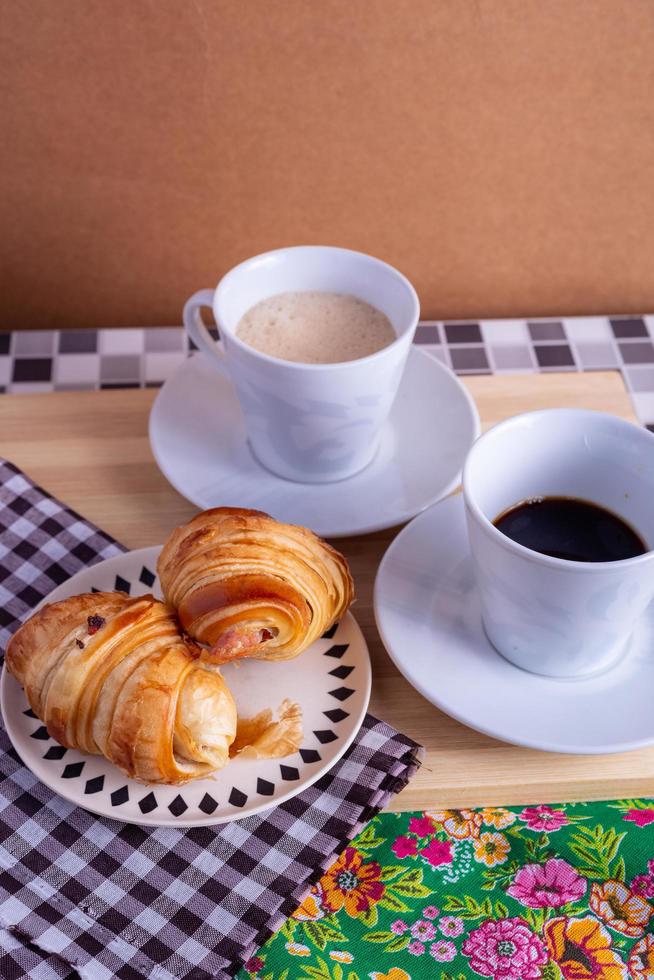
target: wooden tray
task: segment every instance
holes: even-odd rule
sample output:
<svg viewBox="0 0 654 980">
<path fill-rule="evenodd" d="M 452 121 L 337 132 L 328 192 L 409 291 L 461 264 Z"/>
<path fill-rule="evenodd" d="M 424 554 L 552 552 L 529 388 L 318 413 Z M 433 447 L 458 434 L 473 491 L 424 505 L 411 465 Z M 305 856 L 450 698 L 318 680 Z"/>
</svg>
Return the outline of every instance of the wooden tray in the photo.
<svg viewBox="0 0 654 980">
<path fill-rule="evenodd" d="M 371 711 L 425 745 L 427 752 L 422 770 L 392 805 L 399 810 L 457 806 L 629 797 L 654 793 L 654 748 L 612 756 L 576 757 L 543 753 L 507 745 L 477 733 L 452 720 L 420 697 L 396 671 L 383 649 L 374 624 L 371 600 L 376 567 L 397 529 L 337 542 L 350 560 L 357 585 L 358 600 L 353 612 L 365 632 L 373 660 L 374 683 Z M 188 519 L 195 509 L 170 488 L 152 460 L 147 437 L 147 417 L 155 392 L 150 390 L 119 390 L 111 391 L 1 396 L 0 401 L 0 452 L 49 490 L 131 548 L 161 543 L 175 525 Z M 634 420 L 632 408 L 619 373 L 605 372 L 471 377 L 466 382 L 477 403 L 485 427 L 517 412 L 546 407 L 585 407 L 607 411 Z"/>
</svg>

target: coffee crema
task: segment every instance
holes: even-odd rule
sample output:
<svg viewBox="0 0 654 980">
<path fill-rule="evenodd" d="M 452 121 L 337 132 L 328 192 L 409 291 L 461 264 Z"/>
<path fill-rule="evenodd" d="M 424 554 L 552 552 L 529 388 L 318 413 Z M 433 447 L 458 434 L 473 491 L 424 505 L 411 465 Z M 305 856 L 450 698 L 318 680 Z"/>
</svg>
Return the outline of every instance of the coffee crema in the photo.
<svg viewBox="0 0 654 980">
<path fill-rule="evenodd" d="M 648 548 L 637 532 L 619 516 L 599 505 L 582 499 L 552 496 L 525 500 L 507 509 L 494 520 L 495 527 L 512 540 L 532 550 L 548 556 L 579 562 L 609 562 L 632 558 L 647 552 Z"/>
<path fill-rule="evenodd" d="M 283 292 L 266 298 L 249 309 L 238 322 L 235 333 L 239 339 L 257 351 L 288 361 L 313 364 L 337 363 L 359 359 L 370 355 L 390 345 L 397 336 L 388 318 L 374 306 L 352 295 L 322 291 Z"/>
</svg>

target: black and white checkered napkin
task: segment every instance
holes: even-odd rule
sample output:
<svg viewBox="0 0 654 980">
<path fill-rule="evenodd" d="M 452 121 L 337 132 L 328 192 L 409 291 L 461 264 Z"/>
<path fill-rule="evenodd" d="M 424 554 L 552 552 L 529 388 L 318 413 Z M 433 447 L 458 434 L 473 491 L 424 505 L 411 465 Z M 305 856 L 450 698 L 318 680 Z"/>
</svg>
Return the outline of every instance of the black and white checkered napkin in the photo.
<svg viewBox="0 0 654 980">
<path fill-rule="evenodd" d="M 216 980 L 232 976 L 299 903 L 312 882 L 362 826 L 406 785 L 419 764 L 420 746 L 368 715 L 354 744 L 329 773 L 299 795 L 265 813 L 215 828 L 141 828 L 94 816 L 52 793 L 24 766 L 0 727 L 0 976 L 44 980 L 81 975 L 87 980 L 150 978 L 154 980 Z M 10 463 L 0 461 L 0 649 L 41 598 L 79 569 L 123 550 L 111 538 L 41 490 Z"/>
</svg>

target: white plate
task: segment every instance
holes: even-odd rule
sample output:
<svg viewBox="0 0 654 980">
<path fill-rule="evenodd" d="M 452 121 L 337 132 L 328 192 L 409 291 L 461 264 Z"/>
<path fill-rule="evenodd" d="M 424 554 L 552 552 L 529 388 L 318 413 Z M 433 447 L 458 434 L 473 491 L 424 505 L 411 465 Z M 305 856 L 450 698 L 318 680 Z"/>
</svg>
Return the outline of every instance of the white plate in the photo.
<svg viewBox="0 0 654 980">
<path fill-rule="evenodd" d="M 151 447 L 159 468 L 178 492 L 202 509 L 225 505 L 262 509 L 281 521 L 303 525 L 328 538 L 367 533 L 404 522 L 457 487 L 466 453 L 479 433 L 478 413 L 471 397 L 458 378 L 431 355 L 413 348 L 375 460 L 365 470 L 345 481 L 320 485 L 293 483 L 272 475 L 255 460 L 248 447 L 242 414 L 232 385 L 201 355 L 195 355 L 183 363 L 160 390 L 151 412 L 149 431 Z"/>
<path fill-rule="evenodd" d="M 650 606 L 634 634 L 626 655 L 615 667 L 596 677 L 576 680 L 563 680 L 534 675 L 512 665 L 493 649 L 483 630 L 471 563 L 462 497 L 457 495 L 439 503 L 405 527 L 388 549 L 377 573 L 374 600 L 377 625 L 387 651 L 403 675 L 429 701 L 459 721 L 486 734 L 511 743 L 553 752 L 584 754 L 604 754 L 630 750 L 654 744 L 654 712 L 651 705 L 654 686 L 654 605 Z"/>
<path fill-rule="evenodd" d="M 297 795 L 333 766 L 354 740 L 366 712 L 370 694 L 371 671 L 367 645 L 354 618 L 348 613 L 341 623 L 294 660 L 272 663 L 252 660 L 226 666 L 223 671 L 241 714 L 248 717 L 267 707 L 275 708 L 285 697 L 300 703 L 303 711 L 304 741 L 300 752 L 279 760 L 234 760 L 211 777 L 179 786 L 147 785 L 127 778 L 104 757 L 87 755 L 59 746 L 33 714 L 18 682 L 4 669 L 1 686 L 1 704 L 6 730 L 21 759 L 43 783 L 68 800 L 97 814 L 130 823 L 180 827 L 210 825 L 255 814 Z M 125 553 L 81 571 L 51 593 L 47 601 L 55 601 L 94 589 L 103 591 L 124 590 L 135 596 L 150 592 L 162 597 L 154 572 L 160 547 L 152 547 Z"/>
</svg>

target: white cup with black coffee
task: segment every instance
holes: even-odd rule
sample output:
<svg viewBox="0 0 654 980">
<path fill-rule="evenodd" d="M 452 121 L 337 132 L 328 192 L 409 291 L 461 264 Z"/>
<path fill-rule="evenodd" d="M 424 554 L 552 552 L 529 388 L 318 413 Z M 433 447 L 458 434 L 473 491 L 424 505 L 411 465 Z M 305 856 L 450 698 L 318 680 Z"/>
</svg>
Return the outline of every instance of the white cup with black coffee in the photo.
<svg viewBox="0 0 654 980">
<path fill-rule="evenodd" d="M 493 646 L 507 659 L 525 670 L 555 677 L 583 677 L 606 670 L 626 651 L 631 632 L 654 595 L 654 435 L 643 428 L 607 414 L 584 410 L 552 409 L 515 416 L 489 430 L 471 448 L 464 467 L 463 486 L 469 540 L 485 631 Z"/>
<path fill-rule="evenodd" d="M 347 249 L 318 246 L 299 246 L 268 252 L 245 261 L 223 276 L 215 290 L 202 290 L 192 296 L 184 307 L 184 325 L 194 343 L 233 383 L 244 415 L 250 447 L 257 460 L 271 472 L 292 481 L 320 483 L 341 480 L 356 474 L 373 460 L 379 445 L 381 431 L 395 397 L 418 322 L 420 305 L 414 287 L 399 271 L 377 258 Z M 211 308 L 221 339 L 214 341 L 201 317 L 201 307 Z"/>
</svg>

